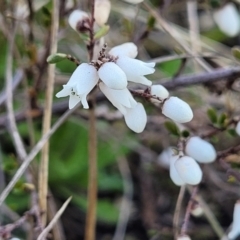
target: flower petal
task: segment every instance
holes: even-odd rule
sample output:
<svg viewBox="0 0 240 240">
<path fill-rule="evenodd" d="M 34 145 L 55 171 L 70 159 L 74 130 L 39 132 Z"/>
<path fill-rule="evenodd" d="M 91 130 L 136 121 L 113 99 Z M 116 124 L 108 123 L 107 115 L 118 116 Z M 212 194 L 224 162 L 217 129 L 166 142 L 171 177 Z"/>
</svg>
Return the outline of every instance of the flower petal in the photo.
<svg viewBox="0 0 240 240">
<path fill-rule="evenodd" d="M 192 110 L 188 104 L 179 98 L 177 97 L 171 97 L 165 101 L 163 105 L 162 112 L 163 114 L 174 121 L 179 123 L 183 123 L 191 121 L 193 117 L 193 113 Z"/>
<path fill-rule="evenodd" d="M 99 85 L 99 87 L 101 90 L 112 104 L 123 114 L 126 114 L 126 107 L 131 108 L 136 106 L 137 104 L 137 103 L 132 96 L 128 89 L 126 88 L 122 90 L 116 90 L 109 88 L 102 82 L 100 82 Z"/>
<path fill-rule="evenodd" d="M 152 96 L 153 95 L 154 95 L 159 98 L 163 100 L 164 99 L 168 98 L 169 97 L 169 93 L 167 89 L 164 86 L 160 85 L 152 85 L 151 88 L 150 92 Z"/>
<path fill-rule="evenodd" d="M 127 87 L 127 78 L 125 74 L 122 69 L 112 62 L 107 62 L 102 65 L 98 71 L 99 76 L 100 78 L 109 88 L 119 90 L 123 89 Z"/>
<path fill-rule="evenodd" d="M 151 74 L 155 72 L 154 65 L 155 67 L 155 63 L 146 63 L 137 59 L 133 59 L 126 56 L 121 56 L 117 59 L 116 63 L 125 73 L 128 76 L 126 77 L 135 78 L 133 77 L 137 75 L 136 74 L 140 76 Z"/>
<path fill-rule="evenodd" d="M 56 94 L 56 97 L 60 98 L 61 97 L 65 97 L 70 95 L 71 93 L 72 87 L 67 85 L 63 85 L 63 89 L 59 92 Z"/>
<path fill-rule="evenodd" d="M 77 27 L 78 23 L 84 20 L 85 19 L 89 19 L 89 17 L 87 13 L 83 11 L 79 10 L 74 10 L 70 15 L 68 19 L 69 25 L 76 31 L 77 31 Z"/>
<path fill-rule="evenodd" d="M 87 100 L 87 94 L 85 94 L 81 96 L 81 102 L 83 106 L 84 109 L 89 109 L 89 106 Z"/>
<path fill-rule="evenodd" d="M 109 54 L 114 56 L 117 57 L 122 55 L 125 56 L 132 58 L 135 58 L 137 56 L 138 52 L 137 47 L 134 43 L 130 42 L 129 42 L 113 47 L 109 52 Z"/>
<path fill-rule="evenodd" d="M 172 181 L 173 181 L 175 185 L 180 186 L 187 184 L 183 181 L 183 180 L 179 175 L 175 167 L 175 163 L 179 158 L 181 156 L 177 155 L 176 156 L 172 156 L 170 159 L 170 177 Z"/>
<path fill-rule="evenodd" d="M 99 26 L 103 26 L 107 21 L 110 13 L 111 7 L 111 2 L 108 0 L 95 0 L 94 15 L 94 16 L 96 22 Z"/>
<path fill-rule="evenodd" d="M 75 94 L 73 93 L 74 94 L 70 94 L 69 103 L 69 109 L 71 109 L 75 107 L 81 100 L 81 98 Z"/>
<path fill-rule="evenodd" d="M 202 171 L 200 167 L 196 161 L 192 158 L 187 156 L 182 156 L 184 157 L 181 157 L 176 161 L 174 165 L 180 177 L 185 183 L 193 185 L 196 185 L 200 183 L 202 179 Z"/>
<path fill-rule="evenodd" d="M 84 94 L 88 94 L 94 87 L 97 84 L 98 80 L 98 76 L 97 71 L 95 67 L 87 63 L 81 63 L 83 64 L 79 65 L 72 75 L 68 83 L 68 84 L 72 84 L 72 83 L 76 84 L 76 89 L 78 94 L 80 95 Z"/>
<path fill-rule="evenodd" d="M 187 155 L 193 158 L 200 163 L 210 163 L 216 160 L 216 156 L 217 156 L 215 148 L 214 149 L 213 145 L 197 136 L 194 136 L 189 139 L 186 144 L 185 151 Z"/>
<path fill-rule="evenodd" d="M 240 229 L 239 225 L 240 221 L 240 201 L 237 201 L 235 204 L 234 208 L 233 217 L 233 221 L 232 228 L 228 235 L 229 240 L 230 239 L 234 239 L 237 238 L 240 234 Z"/>
<path fill-rule="evenodd" d="M 125 121 L 128 127 L 133 131 L 137 133 L 141 133 L 144 129 L 146 125 L 147 121 L 147 116 L 144 108 L 142 104 L 141 103 L 137 103 L 137 105 L 133 108 L 127 108 L 127 113 L 124 115 Z"/>
</svg>

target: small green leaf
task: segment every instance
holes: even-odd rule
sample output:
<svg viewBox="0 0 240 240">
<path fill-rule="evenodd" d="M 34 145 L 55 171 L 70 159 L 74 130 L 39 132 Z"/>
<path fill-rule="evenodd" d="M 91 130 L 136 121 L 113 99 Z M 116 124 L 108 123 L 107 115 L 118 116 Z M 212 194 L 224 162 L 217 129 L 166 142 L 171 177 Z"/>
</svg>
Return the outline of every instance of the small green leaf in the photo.
<svg viewBox="0 0 240 240">
<path fill-rule="evenodd" d="M 95 33 L 94 37 L 95 41 L 97 39 L 99 39 L 107 34 L 110 28 L 109 25 L 104 25 Z"/>
<path fill-rule="evenodd" d="M 228 132 L 231 136 L 236 137 L 237 135 L 236 131 L 234 130 L 236 129 L 230 128 L 232 129 L 228 129 Z"/>
<path fill-rule="evenodd" d="M 90 38 L 89 35 L 84 33 L 81 33 L 79 34 L 81 39 L 88 42 L 89 40 L 90 42 Z"/>
<path fill-rule="evenodd" d="M 165 121 L 165 126 L 170 133 L 174 135 L 179 137 L 180 136 L 180 132 L 176 124 L 172 122 L 167 121 L 166 123 Z"/>
<path fill-rule="evenodd" d="M 239 61 L 240 59 L 240 47 L 239 46 L 235 46 L 231 49 L 232 55 L 233 55 L 235 59 Z"/>
<path fill-rule="evenodd" d="M 181 134 L 184 138 L 190 137 L 188 136 L 190 135 L 189 131 L 185 130 L 183 130 Z"/>
<path fill-rule="evenodd" d="M 210 109 L 208 109 L 207 114 L 210 120 L 213 124 L 216 124 L 217 122 L 217 117 L 218 119 L 217 115 L 216 110 L 212 108 Z"/>
<path fill-rule="evenodd" d="M 48 55 L 47 61 L 48 63 L 53 64 L 54 64 L 61 61 L 66 59 L 67 58 L 67 54 L 61 53 L 55 53 L 57 54 L 53 54 L 49 56 Z"/>
<path fill-rule="evenodd" d="M 225 127 L 226 125 L 227 120 L 227 116 L 226 113 L 222 113 L 218 120 L 218 123 L 220 127 Z"/>
<path fill-rule="evenodd" d="M 152 30 L 154 28 L 156 20 L 155 17 L 151 16 L 148 18 L 147 26 L 148 30 Z"/>
</svg>

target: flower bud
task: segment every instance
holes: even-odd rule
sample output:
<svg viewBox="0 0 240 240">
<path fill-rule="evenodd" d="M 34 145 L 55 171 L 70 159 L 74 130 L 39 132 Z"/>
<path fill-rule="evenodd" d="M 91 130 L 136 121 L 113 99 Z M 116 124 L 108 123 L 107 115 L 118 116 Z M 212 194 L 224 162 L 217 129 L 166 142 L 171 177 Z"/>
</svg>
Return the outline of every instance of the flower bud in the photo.
<svg viewBox="0 0 240 240">
<path fill-rule="evenodd" d="M 127 87 L 127 78 L 125 74 L 121 68 L 114 63 L 112 62 L 106 62 L 99 68 L 98 73 L 99 77 L 108 87 L 112 89 L 121 90 Z"/>
<path fill-rule="evenodd" d="M 235 130 L 238 135 L 240 136 L 240 121 L 239 121 L 236 126 Z"/>
<path fill-rule="evenodd" d="M 89 17 L 87 13 L 83 11 L 79 10 L 74 10 L 70 15 L 68 20 L 69 24 L 75 31 L 82 32 L 86 31 L 87 27 L 88 28 L 86 24 L 87 23 L 89 22 Z"/>
<path fill-rule="evenodd" d="M 183 123 L 191 121 L 193 117 L 193 113 L 192 110 L 188 104 L 179 98 L 177 97 L 171 97 L 165 101 L 163 105 L 162 112 L 163 114 L 174 121 L 179 123 Z"/>
<path fill-rule="evenodd" d="M 177 240 L 191 240 L 191 238 L 187 235 L 181 235 L 183 236 L 179 236 L 178 235 Z"/>
<path fill-rule="evenodd" d="M 193 207 L 192 211 L 191 209 L 191 214 L 195 217 L 201 217 L 202 216 L 204 212 L 202 207 L 198 204 L 195 204 Z"/>
<path fill-rule="evenodd" d="M 120 45 L 113 47 L 109 52 L 109 54 L 114 56 L 117 57 L 122 56 L 126 56 L 131 58 L 135 58 L 137 56 L 138 52 L 137 47 L 134 43 L 130 42 L 126 42 L 128 43 L 124 43 Z"/>
<path fill-rule="evenodd" d="M 161 154 L 160 153 L 157 159 L 157 162 L 160 166 L 164 168 L 169 169 L 170 165 L 170 160 L 172 156 L 173 158 L 174 153 L 172 149 L 173 148 L 167 147 L 169 148 L 164 149 Z"/>
<path fill-rule="evenodd" d="M 213 13 L 213 17 L 220 30 L 228 36 L 231 37 L 237 36 L 239 34 L 240 30 L 240 18 L 239 13 L 236 7 L 233 3 L 228 3 L 221 8 L 217 10 Z"/>
<path fill-rule="evenodd" d="M 239 200 L 235 203 L 233 215 L 233 219 L 232 228 L 228 235 L 228 238 L 231 239 L 236 239 L 240 234 L 240 226 L 239 228 L 240 224 L 240 202 Z"/>
<path fill-rule="evenodd" d="M 164 86 L 160 85 L 152 85 L 150 91 L 151 95 L 153 95 L 154 97 L 154 95 L 162 100 L 166 99 L 167 97 L 168 99 L 169 93 L 168 91 Z M 156 99 L 151 99 L 154 100 Z"/>
<path fill-rule="evenodd" d="M 187 142 L 185 150 L 185 153 L 189 156 L 193 158 L 197 161 L 201 163 L 210 163 L 214 161 L 215 161 L 217 155 L 216 152 L 215 147 L 214 149 L 213 145 L 197 136 L 193 136 L 195 137 L 191 137 Z"/>
<path fill-rule="evenodd" d="M 175 185 L 180 186 L 185 185 L 185 183 L 178 173 L 176 168 L 175 165 L 176 161 L 181 157 L 178 155 L 174 156 L 173 155 L 170 159 L 170 177 L 172 181 L 173 181 Z"/>
<path fill-rule="evenodd" d="M 123 0 L 126 2 L 134 4 L 137 4 L 144 1 L 142 0 Z"/>
<path fill-rule="evenodd" d="M 109 0 L 95 0 L 94 16 L 96 23 L 100 26 L 104 25 L 107 21 L 110 13 L 111 8 L 111 4 Z"/>
<path fill-rule="evenodd" d="M 174 166 L 175 166 L 177 172 L 182 180 L 186 183 L 192 185 L 196 185 L 200 183 L 202 179 L 202 171 L 197 162 L 192 158 L 187 156 L 184 156 L 177 159 Z"/>
</svg>

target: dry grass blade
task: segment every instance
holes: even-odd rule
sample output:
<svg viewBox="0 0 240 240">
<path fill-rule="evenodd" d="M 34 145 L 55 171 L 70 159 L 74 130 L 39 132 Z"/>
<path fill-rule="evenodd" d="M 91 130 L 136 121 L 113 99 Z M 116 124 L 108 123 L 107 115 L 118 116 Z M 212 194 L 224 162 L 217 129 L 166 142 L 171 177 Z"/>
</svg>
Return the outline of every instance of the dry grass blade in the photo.
<svg viewBox="0 0 240 240">
<path fill-rule="evenodd" d="M 42 225 L 45 226 L 47 217 L 47 205 L 48 183 L 48 175 L 49 153 L 49 145 L 48 140 L 42 150 L 39 172 L 39 202 L 41 211 L 43 212 L 42 217 Z M 55 64 L 50 64 L 48 67 L 48 76 L 46 94 L 46 98 L 44 110 L 43 127 L 43 135 L 47 133 L 51 127 L 52 109 L 52 98 L 54 89 L 55 69 L 56 68 Z M 57 42 L 58 38 L 57 38 L 59 26 L 59 0 L 53 0 L 52 26 L 51 37 L 51 47 L 50 54 L 53 54 L 57 52 Z"/>
<path fill-rule="evenodd" d="M 65 210 L 72 198 L 73 197 L 69 197 L 59 210 L 51 221 L 48 225 L 42 232 L 37 239 L 38 240 L 42 240 L 46 239 L 47 235 L 51 230 L 54 226 L 61 216 L 62 214 Z"/>
</svg>

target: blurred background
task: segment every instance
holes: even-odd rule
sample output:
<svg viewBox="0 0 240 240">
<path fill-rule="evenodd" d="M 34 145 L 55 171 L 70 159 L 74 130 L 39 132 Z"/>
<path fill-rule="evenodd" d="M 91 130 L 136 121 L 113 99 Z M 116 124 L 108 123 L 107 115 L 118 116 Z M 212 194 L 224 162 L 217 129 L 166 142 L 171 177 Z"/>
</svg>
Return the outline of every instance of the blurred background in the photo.
<svg viewBox="0 0 240 240">
<path fill-rule="evenodd" d="M 174 131 L 166 125 L 167 118 L 162 115 L 159 107 L 146 100 L 135 97 L 144 104 L 148 117 L 147 126 L 143 133 L 136 134 L 127 128 L 121 115 L 99 91 L 96 111 L 98 140 L 98 195 L 96 239 L 103 240 L 154 240 L 159 239 L 164 240 L 173 239 L 173 217 L 180 188 L 174 185 L 169 176 L 168 164 L 164 164 L 159 156 L 162 151 L 170 146 L 177 147 L 178 137 L 173 135 Z M 137 59 L 156 62 L 156 72 L 148 77 L 154 84 L 166 82 L 181 76 L 187 76 L 207 73 L 211 71 L 239 66 L 238 60 L 233 56 L 231 48 L 240 44 L 240 22 L 239 1 L 154 0 L 136 5 L 118 0 L 111 0 L 112 7 L 108 22 L 110 29 L 104 39 L 109 49 L 116 45 L 131 41 L 137 44 L 139 52 Z M 0 192 L 14 175 L 20 164 L 16 156 L 16 151 L 9 133 L 6 109 L 5 78 L 9 40 L 13 30 L 12 19 L 18 22 L 13 53 L 13 88 L 14 110 L 17 126 L 27 151 L 30 151 L 42 135 L 42 120 L 48 65 L 46 61 L 49 53 L 52 4 L 51 0 L 19 1 L 4 0 L 0 2 L 0 165 Z M 50 139 L 49 177 L 49 206 L 48 219 L 52 219 L 56 212 L 69 196 L 74 196 L 62 216 L 56 231 L 60 232 L 61 240 L 77 240 L 84 239 L 84 231 L 87 201 L 88 167 L 88 111 L 80 107 L 57 130 Z M 240 194 L 239 182 L 227 173 L 220 163 L 218 161 L 203 166 L 204 177 L 197 193 L 204 213 L 190 217 L 188 233 L 195 240 L 207 240 L 224 239 L 218 236 L 228 231 L 232 220 L 233 207 Z M 188 124 L 177 126 L 181 130 L 186 129 L 193 135 L 203 135 L 215 129 L 223 115 L 230 119 L 239 115 L 239 77 L 240 72 L 212 83 L 197 84 L 169 89 L 171 95 L 177 96 L 189 103 L 194 113 L 194 119 Z M 89 12 L 89 1 L 60 0 L 60 24 L 58 36 L 58 52 L 69 54 L 84 62 L 89 61 L 85 42 L 68 24 L 68 16 L 75 8 Z M 0 225 L 14 222 L 30 208 L 30 192 L 25 175 L 18 182 L 0 209 Z M 231 125 L 209 136 L 209 140 L 215 147 L 218 152 L 240 144 L 240 139 Z M 56 64 L 56 72 L 54 93 L 58 92 L 67 81 L 77 66 L 72 62 L 65 60 Z M 53 95 L 52 124 L 68 109 L 68 99 L 56 99 Z M 12 232 L 12 236 L 22 239 L 33 239 L 27 222 Z M 233 152 L 224 159 L 237 171 L 240 167 L 239 153 Z M 180 226 L 181 226 L 190 194 L 186 191 L 180 214 Z M 39 155 L 30 166 L 36 181 Z M 231 6 L 227 13 L 222 13 L 225 6 Z M 133 83 L 129 88 L 137 89 Z"/>
</svg>

